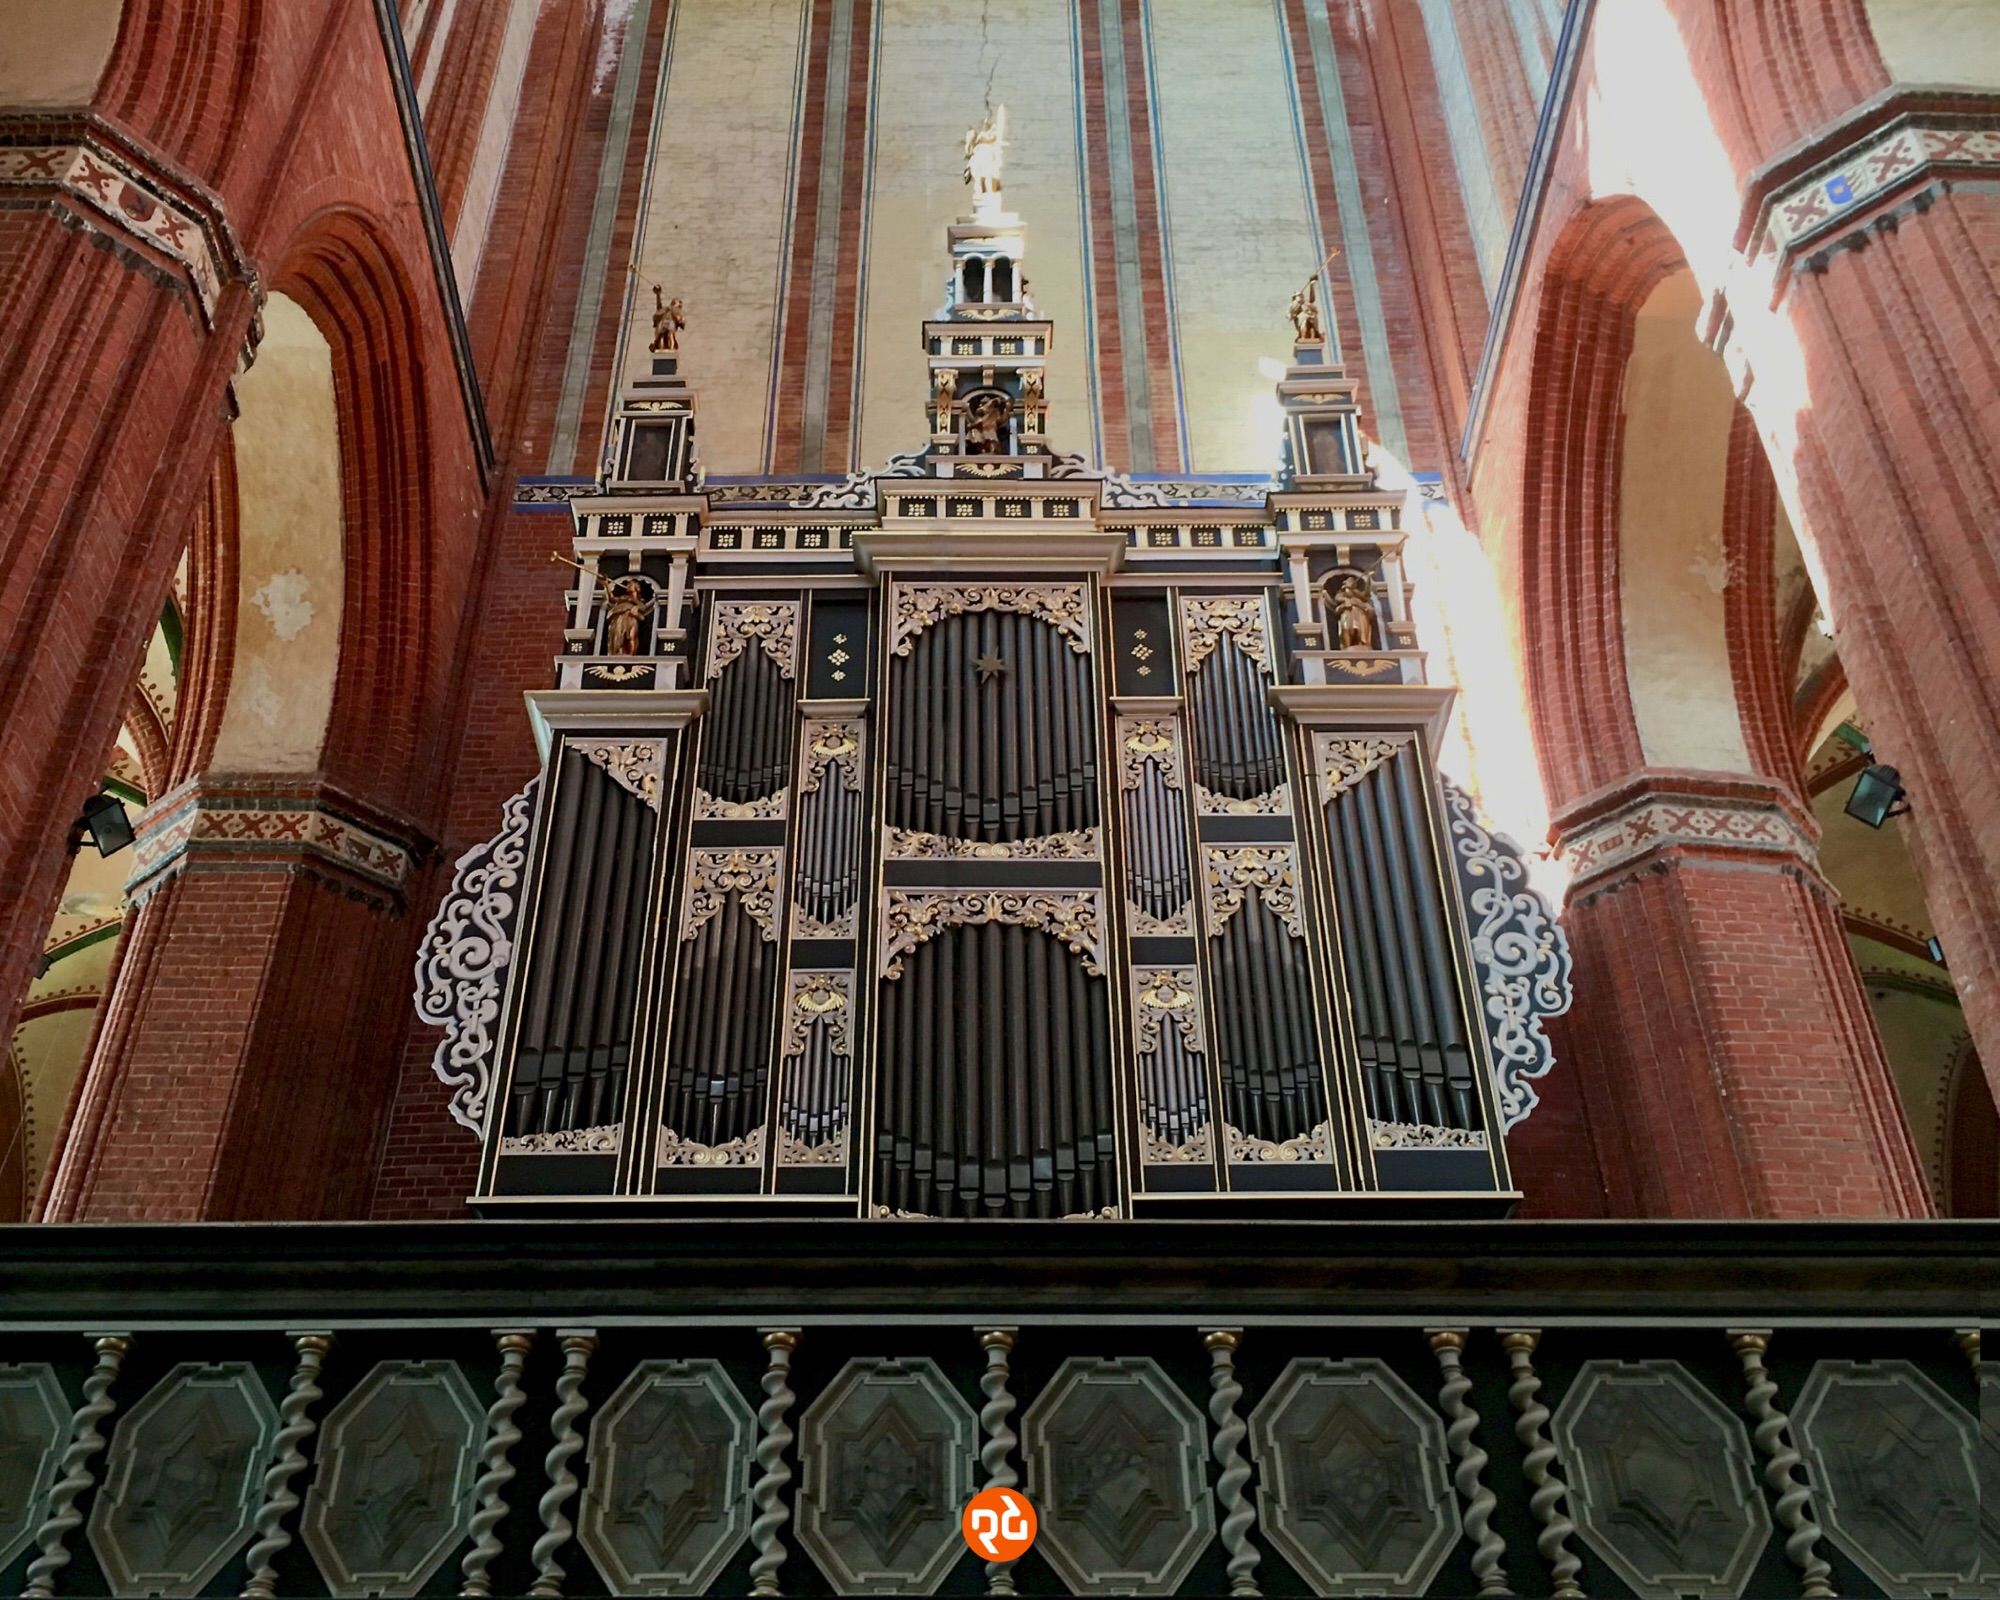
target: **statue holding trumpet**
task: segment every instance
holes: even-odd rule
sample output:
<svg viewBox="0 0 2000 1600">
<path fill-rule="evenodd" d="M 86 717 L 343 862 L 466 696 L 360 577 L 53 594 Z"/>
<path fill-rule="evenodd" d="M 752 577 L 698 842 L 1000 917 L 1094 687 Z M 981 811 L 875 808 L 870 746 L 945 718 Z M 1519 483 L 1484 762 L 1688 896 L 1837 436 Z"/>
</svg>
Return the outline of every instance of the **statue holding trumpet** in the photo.
<svg viewBox="0 0 2000 1600">
<path fill-rule="evenodd" d="M 642 654 L 643 623 L 659 609 L 664 599 L 653 580 L 638 574 L 612 579 L 556 551 L 550 551 L 550 562 L 571 566 L 596 580 L 604 594 L 604 616 L 603 653 L 610 656 L 636 656 Z"/>
</svg>

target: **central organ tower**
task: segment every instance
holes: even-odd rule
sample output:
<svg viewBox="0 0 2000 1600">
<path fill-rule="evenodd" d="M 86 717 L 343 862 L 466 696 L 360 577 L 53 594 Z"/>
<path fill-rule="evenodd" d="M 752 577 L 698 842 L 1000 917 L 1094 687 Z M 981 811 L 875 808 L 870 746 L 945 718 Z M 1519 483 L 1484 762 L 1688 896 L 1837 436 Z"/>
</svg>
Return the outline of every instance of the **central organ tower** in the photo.
<svg viewBox="0 0 2000 1600">
<path fill-rule="evenodd" d="M 1268 484 L 1132 480 L 1053 450 L 1044 376 L 1056 329 L 1033 306 L 1021 219 L 1004 209 L 995 166 L 949 234 L 946 299 L 921 330 L 929 377 L 921 448 L 840 482 L 704 482 L 697 455 L 697 393 L 664 310 L 648 375 L 622 394 L 596 493 L 573 501 L 567 629 L 552 688 L 527 697 L 544 764 L 493 841 L 468 855 L 426 946 L 418 1001 L 450 1031 L 438 1058 L 458 1118 L 486 1140 L 476 1203 L 484 1209 L 693 1207 L 736 1214 L 996 1218 L 1503 1208 L 1513 1199 L 1502 1135 L 1548 1062 L 1532 1012 L 1567 964 L 1552 925 L 1521 922 L 1520 861 L 1489 839 L 1434 764 L 1454 690 L 1428 682 L 1404 570 L 1406 494 L 1381 490 L 1363 462 L 1354 391 L 1307 307 L 1280 391 L 1285 466 Z"/>
</svg>

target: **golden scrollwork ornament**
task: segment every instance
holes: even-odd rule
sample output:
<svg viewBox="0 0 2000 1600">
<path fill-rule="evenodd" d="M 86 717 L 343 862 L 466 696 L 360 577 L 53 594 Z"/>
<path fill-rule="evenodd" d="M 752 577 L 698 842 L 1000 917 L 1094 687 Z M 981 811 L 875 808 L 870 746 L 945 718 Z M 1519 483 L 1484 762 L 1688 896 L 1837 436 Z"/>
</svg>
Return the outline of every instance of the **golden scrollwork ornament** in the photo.
<svg viewBox="0 0 2000 1600">
<path fill-rule="evenodd" d="M 1208 846 L 1203 850 L 1211 937 L 1219 936 L 1252 893 L 1260 897 L 1267 909 L 1281 920 L 1295 939 L 1306 937 L 1299 891 L 1299 871 L 1295 845 Z"/>
</svg>

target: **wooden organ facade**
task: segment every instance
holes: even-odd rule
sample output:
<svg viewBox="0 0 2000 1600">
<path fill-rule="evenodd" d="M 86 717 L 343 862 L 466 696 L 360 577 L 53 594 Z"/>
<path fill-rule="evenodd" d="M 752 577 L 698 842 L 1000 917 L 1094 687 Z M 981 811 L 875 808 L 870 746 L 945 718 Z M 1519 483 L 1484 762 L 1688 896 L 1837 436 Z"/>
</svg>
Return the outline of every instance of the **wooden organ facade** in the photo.
<svg viewBox="0 0 2000 1600">
<path fill-rule="evenodd" d="M 1353 381 L 1308 337 L 1280 385 L 1287 463 L 1265 493 L 1216 504 L 1201 484 L 1125 479 L 1050 448 L 1042 372 L 1055 331 L 1026 298 L 1020 219 L 985 203 L 951 229 L 948 303 L 922 330 L 931 379 L 924 448 L 839 483 L 705 483 L 696 456 L 697 396 L 670 352 L 622 396 L 597 491 L 572 503 L 574 581 L 556 687 L 528 696 L 544 770 L 513 810 L 517 897 L 487 1047 L 481 1208 L 696 1206 L 720 1212 L 889 1217 L 1066 1218 L 1370 1208 L 1502 1209 L 1512 1200 L 1483 991 L 1434 759 L 1453 690 L 1427 683 L 1402 566 L 1404 495 L 1379 488 L 1363 464 Z"/>
</svg>

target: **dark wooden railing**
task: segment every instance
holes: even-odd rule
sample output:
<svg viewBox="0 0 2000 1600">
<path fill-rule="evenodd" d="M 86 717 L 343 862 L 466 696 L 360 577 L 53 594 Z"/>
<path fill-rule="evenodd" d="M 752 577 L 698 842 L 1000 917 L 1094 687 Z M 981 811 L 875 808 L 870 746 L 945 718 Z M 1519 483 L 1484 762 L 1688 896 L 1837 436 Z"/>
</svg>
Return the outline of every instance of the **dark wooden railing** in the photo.
<svg viewBox="0 0 2000 1600">
<path fill-rule="evenodd" d="M 1285 1595 L 1990 1595 L 2000 1581 L 2000 1371 L 1980 1361 L 1980 1327 L 2000 1302 L 2000 1227 L 1988 1224 L 694 1222 L 673 1220 L 0 1229 L 0 1593 L 15 1595 L 1110 1593 Z M 1025 1488 L 1041 1516 L 1036 1547 L 1012 1567 L 981 1561 L 957 1532 L 965 1498 L 993 1483 Z"/>
</svg>

